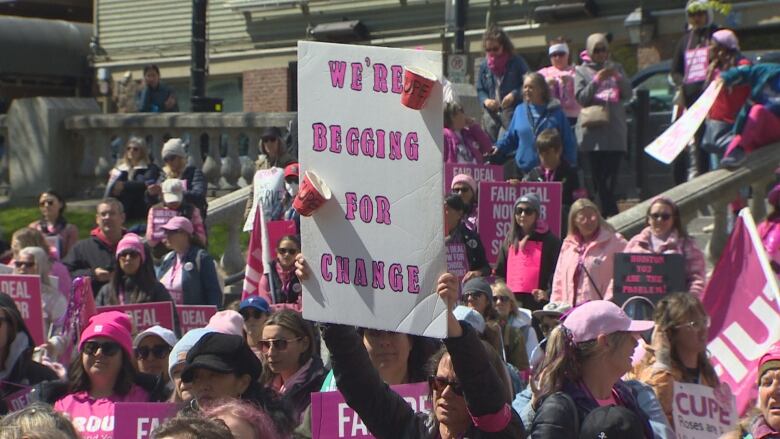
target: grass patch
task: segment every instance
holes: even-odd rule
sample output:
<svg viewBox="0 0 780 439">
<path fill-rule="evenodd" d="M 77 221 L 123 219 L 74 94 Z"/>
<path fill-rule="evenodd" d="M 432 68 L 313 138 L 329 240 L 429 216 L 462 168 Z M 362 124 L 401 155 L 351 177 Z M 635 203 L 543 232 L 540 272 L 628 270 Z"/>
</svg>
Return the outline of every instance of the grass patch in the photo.
<svg viewBox="0 0 780 439">
<path fill-rule="evenodd" d="M 20 207 L 0 208 L 0 237 L 10 244 L 10 240 L 14 231 L 27 226 L 40 218 L 40 210 L 36 207 L 24 208 Z M 65 215 L 68 221 L 78 227 L 80 240 L 87 237 L 95 226 L 95 210 L 73 209 L 69 207 Z M 218 260 L 224 252 L 227 244 L 228 232 L 227 225 L 221 224 L 212 227 L 209 234 L 209 253 Z M 249 233 L 241 233 L 240 242 L 242 253 L 248 247 Z M 126 225 L 131 226 L 139 222 L 134 222 Z"/>
</svg>

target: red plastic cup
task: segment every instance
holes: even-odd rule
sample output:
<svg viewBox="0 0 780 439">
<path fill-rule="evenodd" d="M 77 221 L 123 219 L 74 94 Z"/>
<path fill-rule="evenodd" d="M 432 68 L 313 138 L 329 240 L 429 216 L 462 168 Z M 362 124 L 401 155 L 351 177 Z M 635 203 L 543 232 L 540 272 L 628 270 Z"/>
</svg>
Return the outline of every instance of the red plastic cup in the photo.
<svg viewBox="0 0 780 439">
<path fill-rule="evenodd" d="M 401 103 L 406 107 L 417 110 L 421 109 L 430 95 L 437 80 L 436 76 L 430 72 L 416 67 L 405 67 L 404 72 L 403 91 L 401 95 Z"/>
<path fill-rule="evenodd" d="M 293 206 L 300 215 L 305 216 L 310 216 L 327 201 L 331 198 L 331 191 L 318 175 L 312 171 L 306 171 L 302 181 L 297 195 L 293 202 Z"/>
</svg>

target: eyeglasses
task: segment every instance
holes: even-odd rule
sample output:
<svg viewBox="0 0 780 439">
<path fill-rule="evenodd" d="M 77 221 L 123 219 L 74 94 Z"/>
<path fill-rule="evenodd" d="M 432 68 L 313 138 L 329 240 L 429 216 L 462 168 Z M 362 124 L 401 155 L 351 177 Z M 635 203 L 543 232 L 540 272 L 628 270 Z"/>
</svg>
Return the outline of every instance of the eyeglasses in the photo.
<svg viewBox="0 0 780 439">
<path fill-rule="evenodd" d="M 276 339 L 260 340 L 259 345 L 263 354 L 269 352 L 272 346 L 274 350 L 283 351 L 287 350 L 289 343 L 290 342 L 299 340 L 303 337 L 298 337 L 291 339 Z"/>
<path fill-rule="evenodd" d="M 294 255 L 300 252 L 298 249 L 284 248 L 278 248 L 277 251 L 280 255 Z"/>
<path fill-rule="evenodd" d="M 495 46 L 486 46 L 485 49 L 486 52 L 491 53 L 499 52 L 501 50 L 501 46 L 497 45 Z"/>
<path fill-rule="evenodd" d="M 471 191 L 471 188 L 467 187 L 456 187 L 451 189 L 452 192 L 457 194 L 460 193 L 467 193 Z"/>
<path fill-rule="evenodd" d="M 132 259 L 138 257 L 140 257 L 140 254 L 134 251 L 127 251 L 120 253 L 118 256 L 119 259 L 130 257 Z"/>
<path fill-rule="evenodd" d="M 261 319 L 267 314 L 255 308 L 246 308 L 242 310 L 241 309 L 240 313 L 244 320 L 257 319 Z"/>
<path fill-rule="evenodd" d="M 509 297 L 501 295 L 496 295 L 498 296 L 494 296 L 494 300 L 498 303 L 509 302 Z"/>
<path fill-rule="evenodd" d="M 525 208 L 519 207 L 515 209 L 515 215 L 519 216 L 523 215 L 530 216 L 537 212 L 532 208 Z"/>
<path fill-rule="evenodd" d="M 476 300 L 478 299 L 480 295 L 485 295 L 485 293 L 477 291 L 472 292 L 464 293 L 462 297 L 464 302 L 471 300 Z"/>
<path fill-rule="evenodd" d="M 551 58 L 554 57 L 562 57 L 568 55 L 566 52 L 556 52 L 549 55 Z"/>
<path fill-rule="evenodd" d="M 667 221 L 672 218 L 672 215 L 667 213 L 652 213 L 648 216 L 652 219 L 656 221 Z"/>
<path fill-rule="evenodd" d="M 146 360 L 150 354 L 158 359 L 162 359 L 166 357 L 169 353 L 171 349 L 169 345 L 155 345 L 150 348 L 145 346 L 141 347 L 137 347 L 135 350 L 136 355 L 139 359 Z"/>
<path fill-rule="evenodd" d="M 54 205 L 55 201 L 53 200 L 45 200 L 39 202 L 39 206 L 42 207 L 46 206 L 50 206 Z"/>
<path fill-rule="evenodd" d="M 15 261 L 14 262 L 14 266 L 17 268 L 31 268 L 35 266 L 36 264 L 35 262 Z"/>
<path fill-rule="evenodd" d="M 593 53 L 595 54 L 608 52 L 607 51 L 607 49 L 603 47 L 597 47 L 593 49 Z"/>
<path fill-rule="evenodd" d="M 456 395 L 463 396 L 463 390 L 460 383 L 454 381 L 450 381 L 445 378 L 432 375 L 428 377 L 428 382 L 431 389 L 434 390 L 440 394 L 449 386 Z"/>
<path fill-rule="evenodd" d="M 691 329 L 697 331 L 704 329 L 709 329 L 711 322 L 709 317 L 705 318 L 706 319 L 700 320 L 690 321 L 680 325 L 675 326 L 676 329 Z"/>
<path fill-rule="evenodd" d="M 113 356 L 117 354 L 121 349 L 121 347 L 118 343 L 110 341 L 106 342 L 101 342 L 89 341 L 84 344 L 82 352 L 88 355 L 92 356 L 96 356 L 99 348 L 102 355 L 109 356 Z"/>
</svg>

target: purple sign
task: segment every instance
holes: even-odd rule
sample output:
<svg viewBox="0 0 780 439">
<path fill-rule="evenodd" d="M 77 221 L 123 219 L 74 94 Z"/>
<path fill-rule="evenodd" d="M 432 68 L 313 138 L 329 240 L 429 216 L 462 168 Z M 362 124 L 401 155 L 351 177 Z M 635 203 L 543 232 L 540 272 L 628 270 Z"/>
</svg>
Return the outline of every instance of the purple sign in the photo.
<svg viewBox="0 0 780 439">
<path fill-rule="evenodd" d="M 445 193 L 449 193 L 454 176 L 461 174 L 470 175 L 478 184 L 483 181 L 503 181 L 504 177 L 503 166 L 499 165 L 481 164 L 463 164 L 445 163 L 445 176 L 444 180 L 445 188 Z"/>
<path fill-rule="evenodd" d="M 490 264 L 495 264 L 500 247 L 512 229 L 514 218 L 514 201 L 525 193 L 534 192 L 539 196 L 541 203 L 540 219 L 544 220 L 555 235 L 560 237 L 562 218 L 562 188 L 560 182 L 522 182 L 518 184 L 503 182 L 481 182 L 479 190 L 478 215 L 479 219 L 478 230 Z"/>
<path fill-rule="evenodd" d="M 123 403 L 119 402 L 114 404 L 114 416 L 115 420 L 114 431 L 114 439 L 145 439 L 151 437 L 151 433 L 155 428 L 166 420 L 176 415 L 177 409 L 177 405 L 173 403 Z"/>
<path fill-rule="evenodd" d="M 340 392 L 336 391 L 311 393 L 312 433 L 312 439 L 334 439 L 338 438 L 363 439 L 373 438 L 359 416 L 348 406 Z M 391 386 L 391 389 L 404 398 L 414 411 L 427 413 L 431 411 L 428 383 L 415 383 Z"/>
</svg>

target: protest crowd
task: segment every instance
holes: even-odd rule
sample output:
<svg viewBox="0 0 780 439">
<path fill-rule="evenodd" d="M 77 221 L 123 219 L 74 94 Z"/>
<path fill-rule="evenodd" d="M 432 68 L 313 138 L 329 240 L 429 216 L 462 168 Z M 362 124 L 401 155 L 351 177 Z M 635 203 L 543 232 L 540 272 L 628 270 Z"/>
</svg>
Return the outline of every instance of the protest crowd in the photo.
<svg viewBox="0 0 780 439">
<path fill-rule="evenodd" d="M 410 267 L 389 268 L 386 275 L 360 284 L 360 265 L 350 274 L 337 252 L 350 242 L 335 244 L 329 259 L 308 253 L 307 213 L 298 203 L 307 165 L 277 127 L 263 131 L 253 188 L 243 220 L 251 236 L 242 297 L 226 304 L 224 279 L 208 249 L 206 182 L 201 170 L 187 163 L 186 141 L 171 137 L 161 148 L 162 163 L 154 163 L 145 138 L 129 137 L 107 179 L 105 197 L 96 205 L 95 228 L 82 240 L 66 216 L 66 201 L 55 189 L 39 194 L 40 219 L 13 233 L 0 270 L 0 438 L 302 438 L 357 437 L 399 438 L 780 438 L 780 343 L 767 343 L 754 353 L 754 369 L 739 389 L 727 386 L 722 361 L 714 362 L 709 347 L 725 318 L 712 310 L 729 308 L 718 284 L 721 262 L 708 274 L 704 254 L 689 233 L 675 201 L 662 195 L 651 199 L 641 233 L 624 238 L 606 220 L 619 213 L 615 195 L 619 166 L 627 150 L 626 104 L 633 92 L 623 67 L 610 59 L 608 34 L 589 35 L 582 53 L 573 55 L 564 36 L 549 42 L 549 65 L 533 72 L 502 29 L 493 27 L 483 35 L 485 58 L 476 81 L 482 120 L 473 120 L 445 88 L 443 106 L 444 230 L 447 270 L 427 280 L 439 304 L 444 338 L 305 318 L 317 277 L 375 290 L 405 275 L 403 288 L 411 294 L 417 278 Z M 735 33 L 712 24 L 709 2 L 690 0 L 686 10 L 690 29 L 681 39 L 673 68 L 683 104 L 689 108 L 712 82 L 724 83 L 696 139 L 697 148 L 683 153 L 675 164 L 680 175 L 694 162 L 701 172 L 721 166 L 738 167 L 752 151 L 780 140 L 780 65 L 752 65 L 740 53 Z M 780 172 L 767 194 L 772 213 L 755 228 L 770 277 L 780 273 Z M 157 66 L 147 66 L 139 101 L 141 111 L 178 111 L 174 93 L 161 82 Z M 503 201 L 509 212 L 504 223 L 491 216 L 490 202 Z M 376 197 L 374 222 L 397 222 Z M 593 194 L 584 188 L 582 164 L 591 166 Z M 477 169 L 495 170 L 494 178 L 474 178 Z M 722 420 L 716 431 L 696 419 Z M 355 217 L 370 216 L 361 198 Z M 709 436 L 685 436 L 681 429 L 707 432 Z M 731 241 L 746 225 L 735 224 Z"/>
</svg>

